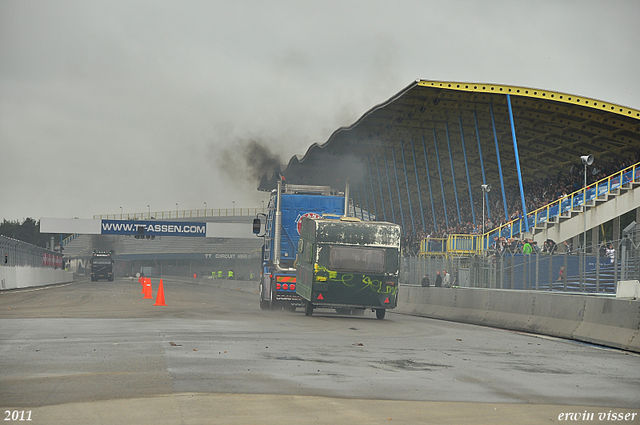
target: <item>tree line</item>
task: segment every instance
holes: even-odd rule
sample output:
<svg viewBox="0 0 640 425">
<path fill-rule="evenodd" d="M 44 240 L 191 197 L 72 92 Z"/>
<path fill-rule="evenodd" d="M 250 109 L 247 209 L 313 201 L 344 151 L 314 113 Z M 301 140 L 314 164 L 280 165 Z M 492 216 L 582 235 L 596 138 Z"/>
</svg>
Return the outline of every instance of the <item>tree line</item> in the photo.
<svg viewBox="0 0 640 425">
<path fill-rule="evenodd" d="M 36 246 L 46 248 L 51 239 L 51 234 L 40 234 L 40 221 L 37 221 L 30 217 L 21 222 L 19 220 L 13 221 L 9 221 L 5 219 L 0 224 L 0 235 L 1 235 L 29 243 Z M 54 240 L 59 243 L 60 236 L 56 235 L 57 239 Z M 62 235 L 65 237 L 69 235 Z"/>
</svg>

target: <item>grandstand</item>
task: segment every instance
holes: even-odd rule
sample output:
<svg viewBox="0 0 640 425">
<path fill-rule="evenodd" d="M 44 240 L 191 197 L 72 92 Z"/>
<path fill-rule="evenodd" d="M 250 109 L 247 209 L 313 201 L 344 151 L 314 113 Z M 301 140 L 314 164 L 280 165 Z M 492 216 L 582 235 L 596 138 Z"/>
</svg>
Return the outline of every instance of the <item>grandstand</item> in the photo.
<svg viewBox="0 0 640 425">
<path fill-rule="evenodd" d="M 487 287 L 555 289 L 561 262 L 568 261 L 561 283 L 562 290 L 569 290 L 574 280 L 586 291 L 589 273 L 598 274 L 595 292 L 601 292 L 600 284 L 608 280 L 606 267 L 600 267 L 599 248 L 604 242 L 615 244 L 618 254 L 622 245 L 621 229 L 633 221 L 640 221 L 640 198 L 637 187 L 640 156 L 640 111 L 608 102 L 554 91 L 506 85 L 417 80 L 386 101 L 373 107 L 352 125 L 336 130 L 325 143 L 311 145 L 305 155 L 292 157 L 282 174 L 290 181 L 302 184 L 328 184 L 339 188 L 349 179 L 353 204 L 372 213 L 376 218 L 400 224 L 404 231 L 405 254 L 418 254 L 417 244 L 427 236 L 444 237 L 443 249 L 416 261 L 438 263 L 439 267 L 460 272 L 459 284 L 474 280 L 474 285 Z M 496 252 L 489 248 L 495 237 L 509 239 L 554 240 L 574 247 L 567 255 L 580 256 L 579 262 L 570 258 L 551 260 L 543 271 L 538 260 L 535 268 L 535 285 L 529 285 L 533 278 L 518 267 L 514 257 L 497 267 L 487 259 Z M 617 255 L 611 284 L 634 269 Z M 409 271 L 407 281 L 420 281 L 414 270 L 435 270 L 433 264 L 421 265 Z M 275 187 L 275 180 L 264 176 L 259 188 L 268 191 Z M 485 256 L 484 264 L 474 269 L 468 257 Z M 591 155 L 596 160 L 585 166 L 581 157 Z M 491 191 L 482 191 L 482 185 L 493 187 Z M 506 250 L 504 255 L 523 255 Z"/>
<path fill-rule="evenodd" d="M 347 178 L 351 181 L 353 202 L 378 217 L 402 225 L 406 234 L 434 233 L 449 234 L 470 223 L 475 227 L 481 226 L 483 214 L 482 199 L 486 201 L 486 217 L 494 223 L 508 223 L 514 214 L 526 215 L 540 206 L 536 191 L 544 180 L 557 180 L 561 177 L 581 180 L 581 155 L 593 155 L 595 162 L 587 171 L 600 173 L 610 164 L 640 161 L 640 111 L 606 102 L 558 92 L 505 85 L 464 83 L 418 80 L 386 101 L 372 108 L 351 126 L 336 130 L 325 144 L 313 144 L 303 157 L 293 156 L 283 173 L 289 181 L 304 184 L 344 185 Z M 259 189 L 270 190 L 275 187 L 275 181 L 264 176 Z M 494 189 L 485 194 L 481 189 L 482 184 L 490 184 Z M 331 163 L 331 173 L 326 172 Z"/>
</svg>

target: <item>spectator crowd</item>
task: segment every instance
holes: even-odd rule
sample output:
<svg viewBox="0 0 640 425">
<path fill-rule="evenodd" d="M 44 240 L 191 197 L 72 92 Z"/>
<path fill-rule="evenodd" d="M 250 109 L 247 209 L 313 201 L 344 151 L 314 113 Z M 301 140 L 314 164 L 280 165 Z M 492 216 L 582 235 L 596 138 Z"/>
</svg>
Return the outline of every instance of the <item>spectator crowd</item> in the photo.
<svg viewBox="0 0 640 425">
<path fill-rule="evenodd" d="M 474 211 L 476 218 L 474 223 L 470 202 L 459 201 L 460 221 L 455 200 L 448 199 L 446 215 L 442 203 L 434 205 L 435 217 L 431 218 L 431 204 L 422 205 L 425 213 L 424 222 L 425 228 L 423 231 L 421 210 L 414 208 L 413 227 L 411 218 L 407 210 L 404 217 L 405 235 L 402 242 L 406 255 L 416 255 L 420 248 L 420 241 L 426 238 L 446 238 L 452 234 L 481 234 L 483 229 L 482 224 L 483 209 L 482 194 L 474 196 Z M 526 182 L 523 186 L 527 213 L 531 212 L 581 189 L 584 184 L 584 167 L 574 164 L 566 173 L 562 171 L 553 177 L 543 177 Z M 505 186 L 506 203 L 509 216 L 505 217 L 501 190 L 494 190 L 488 194 L 490 204 L 485 211 L 485 232 L 522 217 L 520 191 L 518 184 Z M 636 152 L 635 159 L 631 158 L 616 159 L 609 162 L 595 165 L 587 169 L 587 185 L 590 185 L 632 165 L 640 161 L 640 152 Z M 494 241 L 496 249 L 510 249 L 514 252 L 521 252 L 525 242 L 513 239 L 509 240 L 504 238 Z M 546 246 L 541 248 L 531 247 L 534 251 L 550 249 Z M 487 212 L 490 208 L 491 218 Z"/>
</svg>

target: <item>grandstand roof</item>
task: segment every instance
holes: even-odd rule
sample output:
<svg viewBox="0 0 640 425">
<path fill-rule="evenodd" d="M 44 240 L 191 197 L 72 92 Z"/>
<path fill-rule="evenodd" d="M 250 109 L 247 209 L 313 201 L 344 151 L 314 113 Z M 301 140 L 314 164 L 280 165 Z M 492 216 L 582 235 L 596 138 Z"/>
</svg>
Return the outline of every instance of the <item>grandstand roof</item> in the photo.
<svg viewBox="0 0 640 425">
<path fill-rule="evenodd" d="M 405 190 L 407 182 L 412 194 L 417 190 L 416 173 L 423 195 L 427 188 L 427 166 L 435 198 L 441 194 L 438 181 L 442 180 L 448 198 L 453 192 L 452 162 L 459 194 L 468 192 L 468 181 L 472 182 L 473 196 L 481 196 L 482 173 L 479 149 L 480 145 L 487 181 L 496 187 L 500 185 L 496 147 L 497 142 L 505 182 L 517 183 L 517 173 L 507 93 L 511 101 L 522 177 L 525 182 L 541 177 L 551 177 L 574 166 L 581 166 L 580 156 L 591 154 L 595 157 L 594 167 L 617 158 L 634 157 L 640 150 L 640 111 L 608 102 L 554 91 L 504 85 L 417 80 L 386 101 L 373 107 L 351 126 L 337 129 L 324 144 L 312 144 L 302 158 L 293 156 L 282 174 L 292 183 L 329 185 L 341 187 L 348 176 L 353 184 L 364 184 L 377 195 L 379 181 L 381 196 L 385 197 L 387 171 L 392 177 L 390 182 L 395 191 L 394 163 L 398 170 L 398 180 Z M 264 177 L 259 189 L 270 190 L 275 187 L 275 176 L 269 180 Z M 438 161 L 442 169 L 438 173 Z"/>
</svg>

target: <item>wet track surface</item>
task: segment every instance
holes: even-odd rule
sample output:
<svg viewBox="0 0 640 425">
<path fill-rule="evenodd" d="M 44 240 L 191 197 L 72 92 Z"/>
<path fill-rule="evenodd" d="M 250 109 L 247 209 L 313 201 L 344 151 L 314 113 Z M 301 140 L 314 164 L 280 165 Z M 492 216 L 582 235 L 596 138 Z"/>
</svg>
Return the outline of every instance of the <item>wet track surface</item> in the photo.
<svg viewBox="0 0 640 425">
<path fill-rule="evenodd" d="M 257 294 L 164 280 L 166 307 L 153 306 L 154 300 L 143 299 L 138 282 L 87 282 L 0 294 L 0 408 L 34 411 L 33 423 L 84 423 L 102 405 L 111 416 L 127 409 L 122 403 L 135 400 L 141 414 L 162 396 L 175 396 L 162 407 L 177 417 L 169 423 L 200 423 L 197 415 L 184 412 L 187 394 L 209 407 L 219 406 L 216 416 L 220 423 L 272 423 L 289 423 L 277 415 L 299 422 L 300 409 L 286 410 L 315 399 L 318 405 L 342 406 L 354 415 L 374 414 L 375 407 L 355 408 L 360 402 L 390 407 L 367 421 L 389 421 L 395 411 L 396 421 L 416 423 L 441 415 L 436 423 L 454 423 L 496 405 L 511 416 L 497 416 L 475 423 L 509 423 L 519 413 L 519 423 L 552 423 L 571 406 L 578 412 L 637 412 L 640 407 L 640 356 L 632 353 L 508 331 L 389 313 L 384 321 L 377 320 L 371 311 L 362 316 L 341 316 L 330 310 L 317 310 L 308 318 L 300 310 L 294 313 L 259 310 Z M 280 408 L 262 413 L 262 403 Z M 150 411 L 144 418 L 160 424 Z M 311 407 L 306 407 L 306 418 L 312 421 Z M 67 416 L 55 414 L 66 407 Z M 237 404 L 245 406 L 234 414 Z"/>
</svg>

